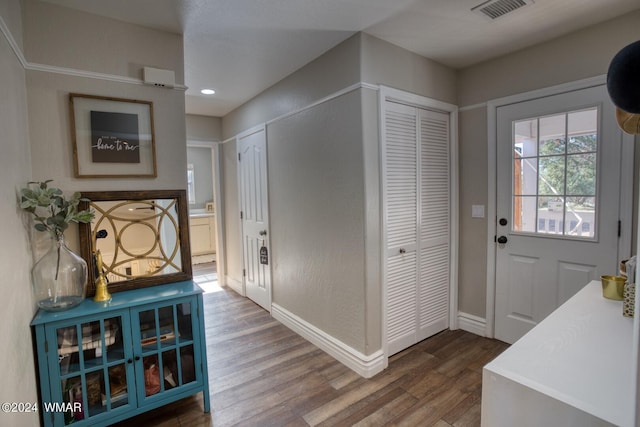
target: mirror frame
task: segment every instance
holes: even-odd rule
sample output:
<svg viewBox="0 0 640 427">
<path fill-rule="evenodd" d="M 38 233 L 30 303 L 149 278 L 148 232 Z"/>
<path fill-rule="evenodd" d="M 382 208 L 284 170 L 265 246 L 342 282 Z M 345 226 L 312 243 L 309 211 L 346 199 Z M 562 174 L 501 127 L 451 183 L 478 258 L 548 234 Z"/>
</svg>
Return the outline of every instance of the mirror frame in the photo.
<svg viewBox="0 0 640 427">
<path fill-rule="evenodd" d="M 90 209 L 90 202 L 111 201 L 136 201 L 160 199 L 176 199 L 177 210 L 182 271 L 154 276 L 141 277 L 110 283 L 108 289 L 110 293 L 188 280 L 192 280 L 192 269 L 189 236 L 188 210 L 187 205 L 186 190 L 145 190 L 141 191 L 109 191 L 81 192 L 81 197 L 89 201 L 80 201 L 79 210 Z M 95 264 L 93 255 L 91 223 L 84 224 L 80 222 L 79 226 L 80 248 L 81 256 L 87 263 L 89 275 L 87 283 L 86 298 L 95 295 L 96 280 L 94 276 Z"/>
</svg>

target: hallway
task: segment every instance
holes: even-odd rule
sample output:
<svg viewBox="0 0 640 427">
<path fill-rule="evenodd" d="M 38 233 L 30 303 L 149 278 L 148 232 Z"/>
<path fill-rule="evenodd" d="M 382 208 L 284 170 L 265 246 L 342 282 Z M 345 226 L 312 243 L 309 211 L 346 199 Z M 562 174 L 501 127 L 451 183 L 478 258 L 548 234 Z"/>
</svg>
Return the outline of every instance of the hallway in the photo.
<svg viewBox="0 0 640 427">
<path fill-rule="evenodd" d="M 482 338 L 464 331 L 445 331 L 391 357 L 388 369 L 371 379 L 364 379 L 275 320 L 257 305 L 227 288 L 217 286 L 217 282 L 209 282 L 208 291 L 204 297 L 206 314 L 205 318 L 212 414 L 203 414 L 201 395 L 191 397 L 135 418 L 119 425 L 177 426 L 273 426 L 340 425 L 471 426 L 480 426 L 481 369 L 485 365 L 508 346 L 498 341 Z"/>
</svg>

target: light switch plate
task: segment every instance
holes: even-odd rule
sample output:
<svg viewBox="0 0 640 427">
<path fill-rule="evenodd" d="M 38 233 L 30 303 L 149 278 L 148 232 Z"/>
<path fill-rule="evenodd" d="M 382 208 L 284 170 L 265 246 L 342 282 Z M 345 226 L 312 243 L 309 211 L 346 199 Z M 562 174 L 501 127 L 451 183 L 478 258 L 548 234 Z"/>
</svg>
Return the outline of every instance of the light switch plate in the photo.
<svg viewBox="0 0 640 427">
<path fill-rule="evenodd" d="M 472 205 L 472 218 L 484 218 L 485 216 L 485 206 L 483 205 Z"/>
</svg>

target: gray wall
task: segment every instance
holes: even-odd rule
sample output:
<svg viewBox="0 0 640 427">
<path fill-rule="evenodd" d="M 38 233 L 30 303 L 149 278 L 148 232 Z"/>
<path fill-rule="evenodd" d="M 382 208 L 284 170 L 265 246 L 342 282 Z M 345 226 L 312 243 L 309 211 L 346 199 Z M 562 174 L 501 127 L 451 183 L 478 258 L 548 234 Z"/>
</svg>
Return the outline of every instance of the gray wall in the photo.
<svg viewBox="0 0 640 427">
<path fill-rule="evenodd" d="M 186 189 L 186 169 L 184 91 L 137 84 L 128 84 L 115 81 L 51 72 L 27 71 L 27 87 L 33 180 L 53 179 L 55 185 L 67 191 L 137 190 L 152 189 Z M 26 0 L 24 18 L 25 57 L 30 62 L 86 71 L 98 71 L 96 64 L 102 64 L 106 55 L 110 59 L 99 72 L 140 79 L 142 66 L 150 64 L 160 68 L 176 69 L 177 84 L 182 84 L 183 54 L 181 36 L 145 28 L 45 3 Z M 79 179 L 74 177 L 68 94 L 72 92 L 120 98 L 145 100 L 153 102 L 157 170 L 158 178 L 141 178 Z M 75 249 L 77 245 L 76 229 L 70 229 L 67 238 L 70 248 Z M 100 32 L 92 31 L 100 27 Z"/>
<path fill-rule="evenodd" d="M 244 131 L 306 106 L 332 93 L 359 81 L 359 59 L 360 37 L 354 36 L 263 92 L 247 103 L 230 113 L 222 119 L 223 137 L 225 141 L 221 148 L 224 202 L 226 271 L 229 279 L 242 283 L 242 248 L 240 238 L 240 229 L 237 178 L 237 159 L 236 146 L 234 137 Z M 277 284 L 273 284 L 274 296 Z"/>
<path fill-rule="evenodd" d="M 261 123 L 267 122 L 267 130 L 273 282 L 273 302 L 358 351 L 369 355 L 381 348 L 382 321 L 380 263 L 380 193 L 378 123 L 378 92 L 367 87 L 341 93 L 344 89 L 361 82 L 387 85 L 450 102 L 456 99 L 454 70 L 362 33 L 352 37 L 223 118 L 224 136 L 228 138 Z M 225 218 L 236 218 L 238 209 L 228 199 L 237 195 L 235 147 L 225 142 Z M 241 274 L 239 223 L 233 223 L 227 230 L 227 256 Z M 306 109 L 302 109 L 337 92 L 342 95 Z M 235 251 L 229 250 L 229 244 L 234 244 Z"/>
<path fill-rule="evenodd" d="M 489 172 L 487 168 L 487 142 L 486 102 L 492 99 L 606 74 L 610 60 L 620 48 L 633 41 L 640 39 L 640 10 L 624 16 L 494 60 L 458 71 L 458 105 L 464 110 L 460 115 L 459 129 L 460 137 L 460 254 L 459 277 L 459 311 L 485 318 L 486 312 L 486 282 L 487 234 L 488 219 L 471 219 L 471 204 L 487 204 L 487 179 Z"/>
<path fill-rule="evenodd" d="M 190 209 L 203 209 L 206 202 L 213 201 L 214 193 L 215 172 L 213 168 L 213 151 L 211 148 L 197 147 L 189 147 L 187 150 L 187 159 L 188 163 L 193 163 L 196 171 L 196 205 L 190 205 Z M 215 143 L 219 143 L 222 138 L 222 119 L 219 117 L 186 114 L 186 125 L 187 143 L 193 143 L 197 145 L 201 141 L 208 147 L 213 147 Z"/>
<path fill-rule="evenodd" d="M 472 110 L 459 113 L 459 236 L 458 301 L 459 311 L 485 318 L 487 261 L 486 257 L 487 219 L 471 218 L 471 205 L 487 205 L 487 119 L 486 108 L 478 108 Z"/>
<path fill-rule="evenodd" d="M 150 66 L 174 71 L 177 84 L 184 84 L 183 44 L 181 35 L 159 31 L 89 14 L 72 9 L 60 7 L 46 2 L 31 0 L 23 0 L 25 9 L 24 48 L 27 61 L 36 63 L 141 79 L 143 66 Z M 127 98 L 132 98 L 137 94 L 133 93 Z M 175 91 L 183 95 L 183 91 Z"/>
<path fill-rule="evenodd" d="M 186 116 L 186 123 L 187 141 L 204 141 L 208 142 L 215 141 L 222 141 L 222 120 L 220 117 L 216 117 L 188 114 Z"/>
<path fill-rule="evenodd" d="M 36 402 L 38 398 L 30 329 L 29 324 L 35 312 L 35 306 L 31 295 L 30 272 L 32 261 L 29 242 L 30 226 L 17 207 L 19 191 L 31 178 L 26 85 L 26 73 L 4 35 L 0 33 L 0 123 L 0 145 L 2 152 L 0 159 L 0 201 L 1 230 L 4 243 L 0 247 L 0 267 L 3 277 L 0 283 L 0 290 L 3 300 L 3 320 L 0 324 L 0 332 L 5 344 L 0 347 L 0 357 L 3 367 L 3 385 L 0 389 L 0 402 Z M 14 34 L 15 43 L 21 44 L 20 2 L 11 0 L 0 3 L 0 15 Z M 38 413 L 2 413 L 2 425 L 21 426 L 39 425 Z"/>
<path fill-rule="evenodd" d="M 212 152 L 211 148 L 205 147 L 187 147 L 187 163 L 194 165 L 195 204 L 190 204 L 188 209 L 204 209 L 207 202 L 212 202 L 214 196 L 213 181 Z"/>
<path fill-rule="evenodd" d="M 31 295 L 30 270 L 37 255 L 37 244 L 44 234 L 32 232 L 32 225 L 17 207 L 17 192 L 30 180 L 54 179 L 54 185 L 67 191 L 186 188 L 186 166 L 184 92 L 88 77 L 79 77 L 62 72 L 34 71 L 33 64 L 112 74 L 118 77 L 140 78 L 143 64 L 175 70 L 178 83 L 182 83 L 183 57 L 181 36 L 152 30 L 102 18 L 37 1 L 4 0 L 0 4 L 0 15 L 10 31 L 9 35 L 0 34 L 0 73 L 2 77 L 0 103 L 0 145 L 4 149 L 0 159 L 2 230 L 4 244 L 0 250 L 0 271 L 4 272 L 1 287 L 5 303 L 4 321 L 0 327 L 0 333 L 9 344 L 0 351 L 4 372 L 1 395 L 4 402 L 37 402 L 38 396 L 29 324 L 36 310 Z M 68 92 L 153 101 L 158 170 L 157 179 L 75 179 L 73 174 Z M 39 424 L 37 414 L 2 414 L 2 425 L 31 426 Z M 77 229 L 68 229 L 66 240 L 73 249 L 78 248 Z M 20 51 L 17 56 L 8 45 L 8 37 L 15 40 Z M 19 61 L 18 56 L 26 57 L 26 65 Z"/>
<path fill-rule="evenodd" d="M 240 133 L 257 125 L 304 107 L 326 96 L 360 81 L 360 54 L 361 36 L 357 34 L 311 62 L 227 115 L 223 119 L 223 139 L 234 137 Z"/>
<path fill-rule="evenodd" d="M 460 211 L 459 248 L 459 311 L 484 318 L 486 306 L 487 219 L 470 218 L 471 204 L 487 204 L 487 113 L 485 103 L 491 99 L 605 74 L 611 58 L 623 45 L 640 38 L 640 11 L 626 16 L 464 70 L 456 71 L 365 34 L 356 35 L 244 105 L 223 119 L 224 138 L 229 138 L 244 130 L 305 106 L 333 91 L 337 91 L 359 81 L 375 84 L 382 84 L 458 105 L 462 108 L 459 117 L 459 207 Z M 342 331 L 337 334 L 351 344 L 356 343 L 354 337 L 364 333 L 366 352 L 370 352 L 378 343 L 375 339 L 380 310 L 379 292 L 380 284 L 379 269 L 372 266 L 379 263 L 379 223 L 378 153 L 372 147 L 377 145 L 377 96 L 364 88 L 361 92 L 363 178 L 362 183 L 364 210 L 362 225 L 364 229 L 364 252 L 357 254 L 363 257 L 365 267 L 363 271 L 365 318 L 364 327 L 355 322 L 352 331 Z M 278 257 L 278 265 L 274 267 L 274 301 L 299 314 L 306 311 L 305 305 L 313 305 L 313 299 L 298 293 L 296 302 L 284 296 L 279 288 L 287 274 L 296 268 L 284 254 L 276 255 L 281 248 L 277 242 L 278 234 L 273 230 L 274 257 Z M 295 136 L 305 133 L 298 123 L 306 114 L 298 114 L 281 122 L 277 120 L 268 125 L 269 163 L 286 167 L 279 159 L 286 151 L 281 148 L 294 144 L 289 140 L 277 141 L 285 132 L 283 127 L 296 129 Z M 270 183 L 281 207 L 286 198 L 285 190 L 294 185 L 284 186 L 283 172 L 270 170 L 270 179 L 278 177 L 277 183 Z M 310 322 L 328 332 L 336 329 L 330 320 L 317 319 L 310 314 Z M 321 122 L 326 116 L 314 107 L 313 120 L 309 119 L 304 125 L 310 128 L 315 121 Z M 275 207 L 271 217 L 274 225 L 279 223 L 283 208 Z M 305 208 L 290 197 L 289 206 Z M 224 186 L 229 191 L 237 191 L 234 184 Z M 326 278 L 330 280 L 332 272 L 326 268 Z M 235 167 L 235 156 L 226 156 L 233 161 Z"/>
<path fill-rule="evenodd" d="M 420 56 L 370 35 L 362 34 L 362 47 L 361 80 L 368 83 L 381 84 L 456 105 L 457 99 L 457 85 L 456 72 L 452 69 L 427 58 Z"/>
<path fill-rule="evenodd" d="M 355 349 L 364 352 L 365 331 L 364 212 L 363 158 L 360 93 L 355 91 L 269 125 L 267 131 L 269 171 L 269 201 L 273 266 L 273 302 L 279 305 Z"/>
</svg>

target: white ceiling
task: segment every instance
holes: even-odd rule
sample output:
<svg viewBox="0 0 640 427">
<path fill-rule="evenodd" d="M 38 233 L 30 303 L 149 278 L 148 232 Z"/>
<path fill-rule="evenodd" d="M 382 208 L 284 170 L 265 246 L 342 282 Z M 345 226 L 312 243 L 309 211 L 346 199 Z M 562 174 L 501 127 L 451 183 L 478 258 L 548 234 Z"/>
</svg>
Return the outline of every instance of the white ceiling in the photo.
<svg viewBox="0 0 640 427">
<path fill-rule="evenodd" d="M 187 113 L 215 116 L 223 116 L 243 103 L 357 32 L 362 31 L 454 68 L 462 68 L 527 47 L 630 12 L 640 8 L 639 0 L 540 0 L 493 21 L 470 10 L 485 0 L 45 0 L 52 3 L 129 22 L 184 35 L 186 102 Z M 216 89 L 216 95 L 208 97 L 198 93 L 204 87 Z"/>
</svg>

